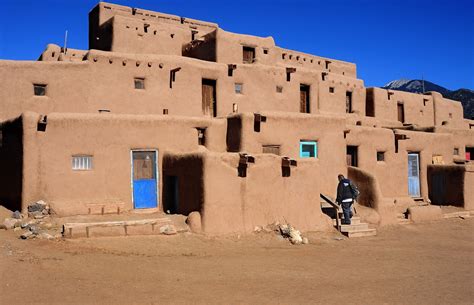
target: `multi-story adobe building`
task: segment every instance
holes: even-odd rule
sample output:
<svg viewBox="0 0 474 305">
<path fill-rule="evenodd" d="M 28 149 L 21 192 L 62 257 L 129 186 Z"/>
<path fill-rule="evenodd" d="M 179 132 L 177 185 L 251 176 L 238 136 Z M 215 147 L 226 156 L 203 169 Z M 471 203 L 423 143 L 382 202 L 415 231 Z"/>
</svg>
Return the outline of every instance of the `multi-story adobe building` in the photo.
<svg viewBox="0 0 474 305">
<path fill-rule="evenodd" d="M 463 119 L 462 104 L 444 98 L 437 92 L 417 94 L 365 87 L 363 80 L 357 79 L 356 64 L 311 55 L 278 47 L 271 36 L 264 38 L 227 32 L 213 23 L 101 2 L 89 13 L 89 50 L 66 49 L 56 45 L 48 45 L 37 61 L 0 61 L 0 136 L 0 202 L 12 209 L 25 209 L 29 203 L 44 199 L 58 215 L 88 214 L 139 209 L 151 209 L 187 215 L 195 211 L 200 213 L 203 231 L 210 233 L 249 232 L 256 226 L 284 220 L 303 230 L 319 230 L 331 227 L 331 220 L 321 212 L 320 193 L 334 198 L 339 173 L 349 176 L 361 189 L 359 204 L 365 207 L 375 224 L 390 223 L 410 206 L 422 204 L 448 204 L 474 209 L 474 121 Z"/>
</svg>

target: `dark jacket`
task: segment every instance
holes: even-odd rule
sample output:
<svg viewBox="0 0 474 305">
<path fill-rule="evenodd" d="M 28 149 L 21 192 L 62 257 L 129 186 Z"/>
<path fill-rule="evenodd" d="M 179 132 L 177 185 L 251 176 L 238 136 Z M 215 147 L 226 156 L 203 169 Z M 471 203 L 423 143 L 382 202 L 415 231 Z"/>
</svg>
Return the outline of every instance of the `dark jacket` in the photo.
<svg viewBox="0 0 474 305">
<path fill-rule="evenodd" d="M 352 181 L 346 178 L 339 182 L 337 189 L 337 195 L 336 202 L 341 203 L 345 199 L 354 199 L 355 196 Z"/>
</svg>

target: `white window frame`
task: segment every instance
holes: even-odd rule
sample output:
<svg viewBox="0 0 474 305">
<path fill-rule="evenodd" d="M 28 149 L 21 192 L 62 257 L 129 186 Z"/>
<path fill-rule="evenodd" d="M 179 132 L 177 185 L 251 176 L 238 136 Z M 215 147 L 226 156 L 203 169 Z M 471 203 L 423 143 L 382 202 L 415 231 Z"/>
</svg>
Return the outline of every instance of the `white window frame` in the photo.
<svg viewBox="0 0 474 305">
<path fill-rule="evenodd" d="M 92 170 L 93 168 L 93 156 L 91 155 L 73 155 L 71 161 L 72 159 L 72 170 L 77 171 L 85 171 Z"/>
</svg>

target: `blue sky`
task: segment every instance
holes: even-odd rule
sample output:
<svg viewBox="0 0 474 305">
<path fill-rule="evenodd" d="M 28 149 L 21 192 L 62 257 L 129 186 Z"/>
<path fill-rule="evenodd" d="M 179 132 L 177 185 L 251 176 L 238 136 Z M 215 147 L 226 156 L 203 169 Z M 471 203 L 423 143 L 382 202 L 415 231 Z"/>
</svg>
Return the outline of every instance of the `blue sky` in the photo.
<svg viewBox="0 0 474 305">
<path fill-rule="evenodd" d="M 394 79 L 406 78 L 413 79 L 422 77 L 449 89 L 467 88 L 474 89 L 474 0 L 411 0 L 386 1 L 368 0 L 351 1 L 347 0 L 320 1 L 278 0 L 231 1 L 179 0 L 115 0 L 110 2 L 214 22 L 227 31 L 263 36 L 273 36 L 277 45 L 313 54 L 357 63 L 358 77 L 365 81 L 366 86 L 381 86 Z M 68 47 L 86 49 L 88 42 L 88 13 L 98 1 L 89 0 L 0 0 L 0 59 L 36 60 L 48 43 L 63 44 L 65 29 L 69 32 Z"/>
</svg>

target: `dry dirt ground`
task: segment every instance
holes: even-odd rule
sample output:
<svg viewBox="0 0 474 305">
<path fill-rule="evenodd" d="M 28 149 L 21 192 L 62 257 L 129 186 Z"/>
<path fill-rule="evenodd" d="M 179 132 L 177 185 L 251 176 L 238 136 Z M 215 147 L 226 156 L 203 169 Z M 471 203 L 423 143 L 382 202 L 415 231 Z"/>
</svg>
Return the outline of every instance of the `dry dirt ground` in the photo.
<svg viewBox="0 0 474 305">
<path fill-rule="evenodd" d="M 307 234 L 311 244 L 294 246 L 271 233 L 261 233 L 242 236 L 212 238 L 191 234 L 163 236 L 121 237 L 58 241 L 38 240 L 18 240 L 14 231 L 0 231 L 0 304 L 276 304 L 474 304 L 474 218 L 468 219 L 452 219 L 423 224 L 388 227 L 380 230 L 377 237 L 337 240 L 337 233 L 330 234 L 316 233 Z"/>
</svg>

